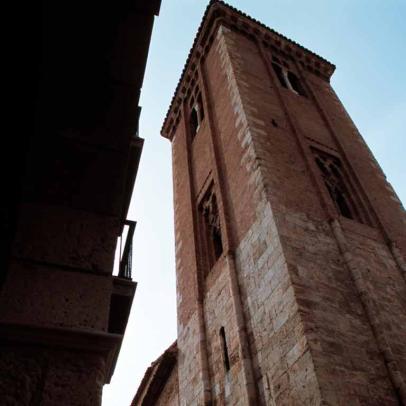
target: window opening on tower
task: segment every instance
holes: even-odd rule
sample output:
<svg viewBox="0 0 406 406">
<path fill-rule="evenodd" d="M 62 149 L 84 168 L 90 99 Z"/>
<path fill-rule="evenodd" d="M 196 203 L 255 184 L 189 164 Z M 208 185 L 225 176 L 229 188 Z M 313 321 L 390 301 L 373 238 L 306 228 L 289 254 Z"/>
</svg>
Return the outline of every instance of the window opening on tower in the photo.
<svg viewBox="0 0 406 406">
<path fill-rule="evenodd" d="M 229 356 L 227 343 L 225 331 L 224 327 L 221 327 L 219 333 L 221 342 L 222 350 L 223 363 L 225 371 L 226 372 L 228 372 L 230 369 L 230 361 Z"/>
<path fill-rule="evenodd" d="M 196 97 L 194 97 L 191 101 L 191 108 L 189 121 L 191 137 L 194 138 L 200 128 L 201 124 L 204 119 L 204 115 L 205 117 L 203 106 L 201 93 L 199 92 L 198 92 Z"/>
<path fill-rule="evenodd" d="M 191 135 L 193 138 L 196 134 L 199 128 L 199 124 L 198 113 L 196 107 L 194 106 L 191 111 L 190 118 L 190 127 Z"/>
<path fill-rule="evenodd" d="M 342 163 L 339 158 L 314 148 L 312 148 L 314 157 L 322 178 L 330 196 L 338 212 L 344 217 L 365 223 L 364 219 L 361 216 L 356 204 L 354 193 L 350 193 L 352 189 L 346 176 Z"/>
<path fill-rule="evenodd" d="M 271 64 L 281 86 L 285 88 L 290 90 L 295 93 L 302 96 L 307 97 L 306 93 L 302 84 L 300 80 L 297 75 L 287 68 L 287 64 L 283 65 L 278 58 L 274 57 Z"/>
<path fill-rule="evenodd" d="M 210 270 L 223 253 L 223 244 L 220 220 L 216 196 L 212 185 L 206 193 L 200 204 L 200 211 L 202 222 L 201 220 L 203 231 L 203 244 L 205 253 L 208 259 Z"/>
</svg>

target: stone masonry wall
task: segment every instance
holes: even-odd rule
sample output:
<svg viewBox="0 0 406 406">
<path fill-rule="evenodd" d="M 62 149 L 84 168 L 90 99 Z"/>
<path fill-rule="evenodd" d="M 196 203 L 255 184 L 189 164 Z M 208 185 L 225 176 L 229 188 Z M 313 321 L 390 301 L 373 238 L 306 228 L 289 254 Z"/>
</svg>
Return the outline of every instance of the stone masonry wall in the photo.
<svg viewBox="0 0 406 406">
<path fill-rule="evenodd" d="M 8 323 L 26 323 L 39 326 L 79 328 L 88 330 L 107 331 L 110 301 L 112 286 L 112 277 L 65 271 L 52 267 L 36 264 L 26 264 L 22 262 L 15 262 L 11 264 L 6 283 L 14 289 L 4 290 L 0 298 L 0 321 Z"/>
<path fill-rule="evenodd" d="M 175 234 L 176 258 L 177 292 L 178 336 L 178 361 L 179 393 L 180 405 L 187 405 L 197 404 L 202 395 L 202 385 L 199 346 L 199 324 L 197 316 L 197 307 L 196 262 L 193 235 L 193 222 L 190 195 L 190 181 L 189 177 L 185 128 L 182 120 L 172 141 L 173 182 L 174 186 Z"/>
<path fill-rule="evenodd" d="M 239 345 L 238 336 L 230 286 L 229 273 L 227 268 L 228 264 L 225 258 L 221 258 L 216 264 L 211 271 L 206 280 L 206 292 L 204 304 L 208 346 L 208 353 L 211 381 L 212 397 L 220 404 L 245 404 L 245 396 L 244 380 L 241 368 L 241 360 L 239 354 Z M 230 370 L 226 372 L 224 361 L 224 357 L 220 332 L 222 326 L 225 332 L 229 358 L 230 362 Z"/>
<path fill-rule="evenodd" d="M 179 406 L 179 400 L 178 377 L 178 373 L 177 366 L 175 366 L 165 384 L 164 388 L 156 401 L 155 406 Z"/>
<path fill-rule="evenodd" d="M 272 55 L 265 49 L 263 55 L 253 40 L 221 26 L 204 63 L 211 103 L 212 127 L 208 125 L 208 112 L 190 147 L 190 169 L 184 117 L 180 121 L 172 142 L 173 152 L 177 286 L 178 298 L 179 398 L 181 406 L 199 404 L 203 390 L 198 304 L 197 263 L 192 212 L 197 209 L 198 197 L 213 175 L 215 162 L 210 147 L 210 136 L 217 137 L 223 174 L 225 181 L 224 189 L 229 205 L 228 221 L 235 250 L 237 274 L 260 405 L 342 404 L 397 405 L 397 399 L 366 303 L 376 307 L 400 374 L 406 377 L 406 283 L 387 243 L 389 238 L 402 248 L 404 240 L 404 212 L 396 196 L 328 83 L 312 74 L 300 71 L 293 60 L 289 61 L 290 67 L 303 82 L 308 94 L 306 98 L 280 86 L 273 72 L 265 62 Z M 244 404 L 244 382 L 238 350 L 240 343 L 230 287 L 228 262 L 223 255 L 204 280 L 204 317 L 212 398 L 218 404 Z M 365 208 L 372 219 L 372 227 L 334 214 L 350 248 L 352 260 L 367 288 L 363 298 L 331 222 L 332 203 L 326 200 L 327 193 L 311 160 L 310 146 L 325 148 L 340 157 Z M 225 372 L 219 331 L 221 327 L 225 328 L 231 366 L 230 372 Z"/>
<path fill-rule="evenodd" d="M 299 143 L 283 107 L 284 103 L 299 136 L 308 136 L 305 131 L 323 124 L 322 120 L 312 120 L 311 124 L 305 123 L 318 112 L 309 99 L 300 119 L 302 101 L 298 102 L 299 96 L 286 89 L 280 88 L 281 101 L 275 88 L 276 81 L 271 82 L 258 49 L 254 43 L 233 32 L 227 32 L 225 36 L 235 78 L 240 94 L 252 140 L 255 157 L 260 166 L 260 173 L 272 210 L 275 232 L 279 236 L 291 283 L 290 296 L 298 308 L 306 337 L 302 342 L 295 343 L 284 355 L 288 354 L 295 347 L 294 353 L 299 359 L 294 366 L 302 371 L 300 353 L 311 355 L 317 371 L 317 377 L 323 399 L 334 404 L 351 400 L 371 404 L 396 404 L 394 393 L 381 354 L 378 350 L 368 317 L 363 308 L 357 292 L 326 217 L 317 188 L 314 183 Z M 393 315 L 390 319 L 393 329 L 401 323 L 405 314 L 404 297 L 404 286 L 399 269 L 394 268 L 392 259 L 384 265 L 386 275 L 378 278 L 372 286 L 374 291 L 381 292 L 387 278 L 398 286 L 383 296 L 378 292 L 376 296 L 386 299 L 382 307 L 391 311 Z M 240 253 L 241 273 L 252 272 L 252 265 L 262 266 L 267 259 L 266 253 L 258 262 L 253 259 L 252 248 L 246 248 Z M 394 352 L 398 357 L 398 364 L 404 364 L 403 357 L 404 346 L 398 342 L 406 333 L 402 328 L 393 342 Z M 332 149 L 339 150 L 330 137 L 326 128 L 314 132 L 318 142 L 322 142 Z M 258 297 L 259 289 L 249 283 L 243 283 L 243 292 L 248 304 Z M 257 307 L 249 312 L 254 337 L 258 334 L 257 330 L 263 329 L 263 321 L 256 323 Z M 261 348 L 257 356 L 259 360 L 266 356 L 266 349 L 274 346 L 270 340 L 262 348 L 257 337 L 251 344 Z M 282 373 L 287 389 L 284 395 L 293 400 L 291 375 Z M 268 376 L 270 363 L 259 363 L 260 367 L 258 376 Z M 276 391 L 279 385 L 275 376 L 269 376 L 271 390 Z M 279 123 L 277 128 L 268 124 L 272 116 Z M 266 308 L 271 299 L 266 298 L 258 301 Z M 261 246 L 271 248 L 273 244 L 266 240 Z M 289 288 L 282 298 L 289 303 Z M 271 269 L 265 267 L 264 274 L 270 278 Z M 261 230 L 255 229 L 252 236 L 261 236 Z M 270 308 L 271 312 L 278 308 L 274 303 Z M 273 290 L 262 285 L 264 292 Z M 298 320 L 295 327 L 300 329 Z M 251 266 L 243 265 L 251 261 Z M 288 360 L 283 358 L 283 366 Z M 360 250 L 364 249 L 359 241 Z M 284 345 L 279 345 L 279 352 Z M 307 345 L 311 352 L 306 352 Z"/>
<path fill-rule="evenodd" d="M 405 343 L 406 331 L 406 285 L 403 281 L 400 271 L 390 251 L 380 236 L 376 231 L 362 225 L 343 219 L 343 227 L 350 246 L 354 247 L 352 252 L 358 263 L 367 281 L 369 294 L 374 303 L 375 311 L 383 325 L 385 331 L 391 348 L 397 361 L 402 375 L 406 378 L 406 347 Z"/>
<path fill-rule="evenodd" d="M 282 403 L 288 399 L 293 402 L 310 404 L 321 400 L 311 358 L 295 299 L 287 265 L 284 259 L 274 222 L 270 206 L 266 199 L 266 190 L 255 143 L 255 139 L 262 139 L 266 133 L 260 125 L 265 126 L 265 122 L 254 117 L 260 106 L 268 108 L 267 100 L 260 104 L 253 97 L 251 103 L 243 104 L 244 97 L 253 90 L 249 88 L 249 79 L 239 81 L 237 53 L 233 53 L 233 33 L 222 27 L 213 46 L 217 53 L 214 57 L 220 61 L 220 66 L 208 58 L 210 88 L 213 92 L 214 112 L 221 143 L 232 215 L 234 237 L 237 245 L 237 265 L 256 377 L 260 392 L 259 402 L 272 404 L 272 402 Z M 214 319 L 221 315 L 226 304 L 225 292 L 220 294 L 222 288 L 219 277 L 216 289 L 210 288 L 206 300 L 216 311 L 209 312 L 207 303 L 206 317 Z M 218 365 L 219 360 L 212 356 L 211 361 L 213 370 L 219 371 Z M 235 377 L 233 373 L 228 385 L 233 388 Z M 259 83 L 256 88 L 259 92 L 263 91 L 263 85 Z M 236 400 L 237 404 L 243 404 L 242 400 Z M 216 348 L 213 343 L 213 354 Z M 250 64 L 255 63 L 251 58 Z"/>
<path fill-rule="evenodd" d="M 2 396 L 1 403 L 5 405 L 17 405 L 21 406 L 40 405 L 46 406 L 59 405 L 71 405 L 80 406 L 97 405 L 101 403 L 102 389 L 104 383 L 105 365 L 101 356 L 93 355 L 71 351 L 42 350 L 37 347 L 4 347 L 0 355 L 0 392 Z"/>
</svg>

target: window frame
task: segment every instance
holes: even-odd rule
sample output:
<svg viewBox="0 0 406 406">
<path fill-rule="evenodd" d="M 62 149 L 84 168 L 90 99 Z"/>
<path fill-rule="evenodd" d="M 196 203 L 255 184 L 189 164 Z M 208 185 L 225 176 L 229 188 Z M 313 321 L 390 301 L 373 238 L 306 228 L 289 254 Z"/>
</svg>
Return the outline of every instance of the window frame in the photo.
<svg viewBox="0 0 406 406">
<path fill-rule="evenodd" d="M 291 70 L 286 62 L 281 62 L 279 58 L 273 56 L 271 61 L 271 65 L 273 69 L 274 73 L 278 80 L 280 85 L 284 88 L 289 90 L 299 96 L 308 97 L 305 89 L 300 79 L 296 73 Z"/>
<path fill-rule="evenodd" d="M 214 188 L 214 183 L 212 180 L 199 200 L 197 207 L 199 220 L 199 238 L 202 258 L 204 263 L 205 277 L 222 257 L 224 253 L 224 234 L 222 230 L 220 211 L 218 204 L 218 200 Z M 213 236 L 213 227 L 214 225 L 218 232 L 219 242 L 214 241 Z M 213 215 L 217 218 L 215 220 L 207 218 L 207 215 Z M 214 209 L 215 213 L 206 213 L 209 209 Z"/>
<path fill-rule="evenodd" d="M 366 225 L 371 226 L 371 219 L 366 210 L 362 200 L 352 182 L 351 178 L 348 174 L 345 164 L 340 156 L 317 146 L 311 145 L 310 149 L 319 178 L 321 179 L 328 196 L 337 213 L 344 218 Z M 318 162 L 321 161 L 327 171 L 323 171 Z M 339 197 L 343 197 L 344 205 L 338 200 Z M 323 162 L 327 160 L 328 168 Z M 350 215 L 344 213 L 347 209 Z"/>
<path fill-rule="evenodd" d="M 201 127 L 205 117 L 205 113 L 204 109 L 202 96 L 200 91 L 197 87 L 191 97 L 189 105 L 189 117 L 188 121 L 190 134 L 192 141 L 196 137 Z"/>
</svg>

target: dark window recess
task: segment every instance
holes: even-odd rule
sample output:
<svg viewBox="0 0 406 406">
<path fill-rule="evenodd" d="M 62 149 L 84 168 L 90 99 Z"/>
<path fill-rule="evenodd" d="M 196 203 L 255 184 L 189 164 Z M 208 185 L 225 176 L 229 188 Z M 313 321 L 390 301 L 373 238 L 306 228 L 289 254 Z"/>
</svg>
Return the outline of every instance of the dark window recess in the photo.
<svg viewBox="0 0 406 406">
<path fill-rule="evenodd" d="M 282 61 L 281 63 L 280 59 L 273 55 L 272 58 L 273 62 L 274 62 L 279 65 L 282 65 Z"/>
<path fill-rule="evenodd" d="M 302 96 L 306 96 L 306 94 L 302 85 L 299 79 L 293 72 L 289 71 L 287 73 L 287 77 L 292 89 L 297 93 Z"/>
<path fill-rule="evenodd" d="M 355 198 L 354 193 L 351 193 L 351 187 L 345 175 L 341 161 L 336 157 L 321 151 L 312 148 L 316 163 L 319 169 L 325 185 L 334 204 L 338 212 L 343 216 L 364 223 L 364 219 L 362 218 L 355 202 Z"/>
<path fill-rule="evenodd" d="M 221 231 L 220 220 L 216 198 L 216 197 L 211 187 L 203 199 L 200 205 L 200 211 L 203 225 L 203 243 L 208 261 L 210 269 L 214 265 L 223 253 L 223 245 Z"/>
<path fill-rule="evenodd" d="M 197 105 L 199 106 L 198 110 L 200 114 L 200 115 L 199 119 L 201 123 L 204 119 L 204 112 L 202 98 L 201 94 L 199 93 L 197 97 Z"/>
<path fill-rule="evenodd" d="M 191 106 L 190 119 L 190 130 L 192 138 L 196 135 L 204 118 L 204 112 L 201 94 L 199 92 L 196 98 L 197 99 L 192 99 L 191 102 L 192 108 Z"/>
<path fill-rule="evenodd" d="M 225 372 L 228 372 L 230 369 L 230 362 L 227 344 L 226 338 L 225 331 L 224 327 L 221 327 L 219 332 L 220 336 L 221 343 L 222 349 L 223 361 Z"/>
<path fill-rule="evenodd" d="M 190 118 L 190 129 L 191 135 L 193 138 L 196 134 L 199 127 L 199 124 L 198 113 L 195 107 L 193 107 L 191 111 Z"/>
<path fill-rule="evenodd" d="M 281 86 L 290 90 L 297 94 L 302 96 L 307 97 L 306 93 L 302 84 L 298 76 L 291 71 L 285 67 L 281 65 L 279 59 L 273 58 L 274 62 L 272 62 L 272 66 Z"/>
<path fill-rule="evenodd" d="M 286 80 L 284 75 L 283 68 L 279 65 L 275 63 L 272 63 L 272 66 L 278 79 L 280 83 L 284 88 L 288 88 Z"/>
</svg>

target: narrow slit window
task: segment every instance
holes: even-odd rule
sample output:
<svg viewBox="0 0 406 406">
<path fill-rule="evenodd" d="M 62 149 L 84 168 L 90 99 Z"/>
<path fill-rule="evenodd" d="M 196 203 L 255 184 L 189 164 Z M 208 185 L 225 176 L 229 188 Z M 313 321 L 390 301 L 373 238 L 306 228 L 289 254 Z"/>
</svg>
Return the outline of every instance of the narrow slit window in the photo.
<svg viewBox="0 0 406 406">
<path fill-rule="evenodd" d="M 228 372 L 230 369 L 230 362 L 226 337 L 225 331 L 224 327 L 221 327 L 219 332 L 220 336 L 221 343 L 222 349 L 223 364 L 224 366 L 225 372 Z"/>
</svg>

